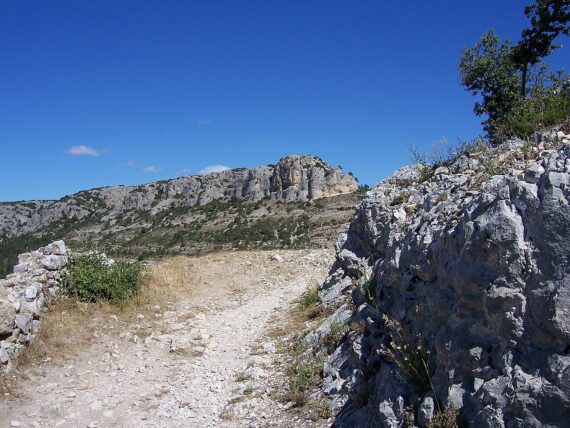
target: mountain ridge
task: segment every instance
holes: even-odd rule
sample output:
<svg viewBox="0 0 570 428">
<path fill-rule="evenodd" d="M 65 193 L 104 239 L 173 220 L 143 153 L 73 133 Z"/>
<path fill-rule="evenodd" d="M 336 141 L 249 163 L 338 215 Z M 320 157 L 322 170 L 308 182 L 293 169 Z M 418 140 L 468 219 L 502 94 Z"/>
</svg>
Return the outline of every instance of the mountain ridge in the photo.
<svg viewBox="0 0 570 428">
<path fill-rule="evenodd" d="M 238 168 L 201 176 L 186 176 L 134 186 L 110 186 L 81 191 L 54 201 L 28 201 L 0 204 L 0 261 L 4 271 L 11 268 L 17 254 L 59 239 L 64 239 L 73 247 L 83 247 L 94 244 L 116 256 L 144 258 L 150 255 L 185 253 L 194 254 L 219 248 L 298 247 L 307 245 L 320 246 L 333 241 L 336 234 L 346 227 L 355 206 L 359 201 L 357 180 L 337 167 L 331 167 L 318 156 L 291 155 L 280 159 L 276 164 L 264 165 L 250 169 Z"/>
</svg>

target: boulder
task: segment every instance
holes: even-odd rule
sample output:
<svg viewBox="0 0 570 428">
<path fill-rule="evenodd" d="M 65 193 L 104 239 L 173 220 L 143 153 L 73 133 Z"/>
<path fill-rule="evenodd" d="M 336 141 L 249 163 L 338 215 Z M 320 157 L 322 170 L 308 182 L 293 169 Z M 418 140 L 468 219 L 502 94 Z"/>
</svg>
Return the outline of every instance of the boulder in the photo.
<svg viewBox="0 0 570 428">
<path fill-rule="evenodd" d="M 32 317 L 30 315 L 26 314 L 17 314 L 15 317 L 15 324 L 23 334 L 27 334 L 30 330 L 32 321 Z"/>
<path fill-rule="evenodd" d="M 16 315 L 16 311 L 13 305 L 8 302 L 0 302 L 0 336 L 4 335 L 11 334 L 14 327 L 14 320 Z"/>
</svg>

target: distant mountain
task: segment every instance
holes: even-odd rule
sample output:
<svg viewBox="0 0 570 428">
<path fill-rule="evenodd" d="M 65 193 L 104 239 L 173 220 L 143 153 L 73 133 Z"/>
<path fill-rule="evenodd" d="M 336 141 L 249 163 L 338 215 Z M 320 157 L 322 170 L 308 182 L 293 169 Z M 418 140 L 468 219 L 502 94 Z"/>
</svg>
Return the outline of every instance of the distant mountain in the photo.
<svg viewBox="0 0 570 428">
<path fill-rule="evenodd" d="M 115 255 L 141 258 L 168 253 L 182 253 L 191 254 L 219 248 L 292 247 L 307 245 L 320 245 L 332 241 L 348 222 L 355 206 L 360 200 L 356 178 L 314 156 L 290 156 L 281 159 L 276 165 L 261 166 L 251 169 L 241 168 L 200 176 L 189 176 L 137 186 L 116 186 L 82 191 L 55 201 L 31 201 L 0 204 L 0 275 L 13 263 L 16 254 L 55 239 L 65 239 L 69 245 L 79 247 L 94 244 Z"/>
</svg>

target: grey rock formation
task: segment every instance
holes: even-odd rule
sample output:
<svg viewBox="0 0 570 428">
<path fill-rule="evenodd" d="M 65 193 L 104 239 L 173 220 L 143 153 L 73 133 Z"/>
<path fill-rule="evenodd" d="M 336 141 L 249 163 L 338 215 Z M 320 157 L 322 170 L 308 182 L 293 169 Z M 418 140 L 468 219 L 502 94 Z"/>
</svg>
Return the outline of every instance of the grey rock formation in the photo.
<svg viewBox="0 0 570 428">
<path fill-rule="evenodd" d="M 356 180 L 350 175 L 342 172 L 340 168 L 332 168 L 319 158 L 314 156 L 290 156 L 281 159 L 277 165 L 262 166 L 251 169 L 240 168 L 201 176 L 189 176 L 132 187 L 118 186 L 88 190 L 54 201 L 32 201 L 0 204 L 0 234 L 9 238 L 38 231 L 50 225 L 65 222 L 88 222 L 96 218 L 104 222 L 118 222 L 125 213 L 140 210 L 156 213 L 178 207 L 187 208 L 196 205 L 203 205 L 224 197 L 238 197 L 253 202 L 268 198 L 287 202 L 298 201 L 306 201 L 353 192 L 358 188 Z M 45 260 L 49 268 L 52 262 L 48 255 Z"/>
<path fill-rule="evenodd" d="M 545 135 L 533 159 L 521 150 L 522 142 L 515 141 L 490 152 L 461 157 L 436 171 L 423 183 L 414 167 L 401 170 L 369 191 L 346 235 L 338 244 L 337 259 L 330 276 L 318 293 L 327 304 L 351 304 L 352 312 L 347 324 L 355 322 L 365 326 L 364 333 L 351 330 L 326 362 L 323 390 L 331 399 L 333 407 L 339 409 L 335 427 L 403 426 L 407 407 L 412 409 L 416 425 L 424 427 L 440 408 L 458 408 L 464 424 L 477 427 L 570 426 L 570 228 L 570 146 L 555 135 Z M 490 176 L 489 162 L 504 172 L 500 175 Z M 416 373 L 401 363 L 407 357 Z M 352 280 L 355 285 L 346 290 L 347 281 Z"/>
<path fill-rule="evenodd" d="M 45 309 L 46 299 L 56 295 L 61 287 L 61 272 L 67 266 L 68 260 L 67 250 L 63 241 L 57 241 L 35 251 L 18 255 L 19 262 L 14 268 L 14 272 L 0 281 L 0 365 L 9 365 L 21 349 L 32 342 L 35 336 L 39 331 L 41 323 L 41 317 Z M 44 261 L 49 258 L 49 264 Z"/>
</svg>

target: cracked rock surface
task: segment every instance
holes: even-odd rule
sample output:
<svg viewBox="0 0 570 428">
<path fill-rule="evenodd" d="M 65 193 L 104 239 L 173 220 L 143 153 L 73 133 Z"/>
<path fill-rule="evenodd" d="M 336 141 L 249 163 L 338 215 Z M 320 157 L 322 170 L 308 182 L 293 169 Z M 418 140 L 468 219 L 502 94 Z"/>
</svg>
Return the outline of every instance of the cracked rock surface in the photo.
<svg viewBox="0 0 570 428">
<path fill-rule="evenodd" d="M 325 304 L 351 304 L 352 314 L 345 322 L 349 331 L 325 363 L 323 389 L 338 412 L 335 427 L 398 427 L 411 418 L 416 426 L 425 427 L 439 408 L 455 407 L 466 425 L 479 427 L 570 426 L 570 147 L 567 135 L 544 135 L 540 148 L 528 154 L 520 141 L 513 141 L 491 153 L 463 156 L 423 178 L 415 168 L 404 168 L 369 191 L 347 233 L 338 240 L 336 264 L 318 293 Z M 420 376 L 407 374 L 383 349 L 390 349 L 402 357 L 423 354 L 431 385 Z M 502 171 L 498 176 L 489 174 L 489 161 Z M 401 327 L 401 337 L 390 330 L 389 323 Z"/>
</svg>

